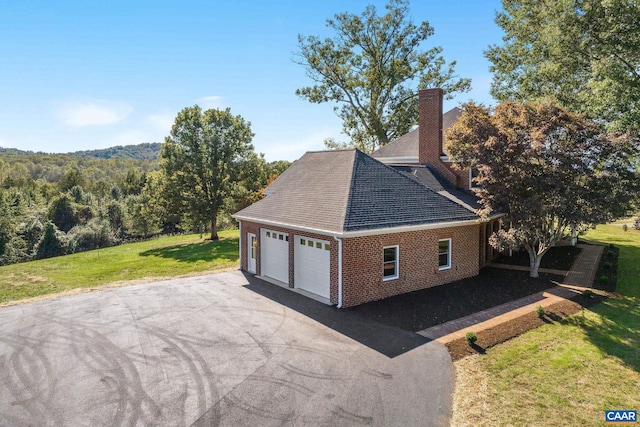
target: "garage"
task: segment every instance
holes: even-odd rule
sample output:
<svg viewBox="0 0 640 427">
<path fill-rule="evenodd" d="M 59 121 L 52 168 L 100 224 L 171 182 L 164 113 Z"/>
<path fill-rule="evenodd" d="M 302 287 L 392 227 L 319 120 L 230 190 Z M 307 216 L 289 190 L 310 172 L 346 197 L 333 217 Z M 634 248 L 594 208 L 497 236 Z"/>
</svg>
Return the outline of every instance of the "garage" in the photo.
<svg viewBox="0 0 640 427">
<path fill-rule="evenodd" d="M 328 299 L 330 298 L 330 242 L 301 236 L 295 236 L 294 253 L 294 269 L 295 287 L 315 294 Z"/>
<path fill-rule="evenodd" d="M 289 284 L 289 238 L 288 234 L 271 230 L 261 229 L 261 275 Z"/>
</svg>

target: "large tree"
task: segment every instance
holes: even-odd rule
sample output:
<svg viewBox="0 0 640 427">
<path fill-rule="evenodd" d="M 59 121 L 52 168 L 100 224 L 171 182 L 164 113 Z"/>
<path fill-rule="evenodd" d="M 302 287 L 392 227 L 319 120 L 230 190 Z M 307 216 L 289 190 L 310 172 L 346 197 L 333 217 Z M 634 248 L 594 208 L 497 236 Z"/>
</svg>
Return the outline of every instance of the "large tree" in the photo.
<svg viewBox="0 0 640 427">
<path fill-rule="evenodd" d="M 564 107 L 573 111 L 587 113 L 591 118 L 602 120 L 612 130 L 640 129 L 640 24 L 640 2 L 636 0 L 503 0 L 503 11 L 497 14 L 496 21 L 504 31 L 503 44 L 491 46 L 486 53 L 493 73 L 492 96 L 501 101 L 511 100 L 518 102 L 556 98 Z"/>
<path fill-rule="evenodd" d="M 253 146 L 251 142 L 254 135 L 251 131 L 250 124 L 241 117 L 232 115 L 229 108 L 225 110 L 211 109 L 203 112 L 198 105 L 184 109 L 178 113 L 170 134 L 166 139 L 161 152 L 161 168 L 173 187 L 172 191 L 180 196 L 189 208 L 191 217 L 197 221 L 211 223 L 211 240 L 217 240 L 217 216 L 224 204 L 238 192 L 240 185 L 239 181 L 242 170 L 253 157 Z"/>
<path fill-rule="evenodd" d="M 447 63 L 441 55 L 442 47 L 423 48 L 423 42 L 435 32 L 426 20 L 416 26 L 409 17 L 408 0 L 391 0 L 386 6 L 387 13 L 379 17 L 374 6 L 368 6 L 360 16 L 345 12 L 327 20 L 327 26 L 335 32 L 334 36 L 323 40 L 314 36 L 298 36 L 300 51 L 296 62 L 305 67 L 307 74 L 316 84 L 298 89 L 295 94 L 314 103 L 334 102 L 339 104 L 333 108 L 343 121 L 343 132 L 351 139 L 348 144 L 369 153 L 407 132 L 418 121 L 417 88 L 441 87 L 449 99 L 454 92 L 462 92 L 470 90 L 470 80 L 457 77 L 454 72 L 455 61 Z"/>
<path fill-rule="evenodd" d="M 570 228 L 583 228 L 610 221 L 629 214 L 633 201 L 637 199 L 640 183 L 639 177 L 633 166 L 633 160 L 638 152 L 638 139 L 630 136 L 604 133 L 598 125 L 551 103 L 537 104 L 521 104 L 507 102 L 498 106 L 493 113 L 487 108 L 470 103 L 463 106 L 462 116 L 447 133 L 449 158 L 459 167 L 478 169 L 475 193 L 481 198 L 481 214 L 503 213 L 506 227 L 491 236 L 490 243 L 499 250 L 525 248 L 530 255 L 531 277 L 537 277 L 541 258 Z"/>
</svg>

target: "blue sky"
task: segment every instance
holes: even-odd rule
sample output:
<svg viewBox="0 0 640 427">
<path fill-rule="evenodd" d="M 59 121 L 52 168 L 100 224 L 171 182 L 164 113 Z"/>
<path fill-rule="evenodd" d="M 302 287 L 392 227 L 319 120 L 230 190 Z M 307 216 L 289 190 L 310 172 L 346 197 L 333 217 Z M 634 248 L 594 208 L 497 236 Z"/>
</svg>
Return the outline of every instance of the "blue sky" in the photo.
<svg viewBox="0 0 640 427">
<path fill-rule="evenodd" d="M 340 120 L 333 111 L 333 104 L 312 104 L 295 96 L 295 89 L 311 84 L 302 67 L 294 63 L 298 34 L 330 36 L 324 20 L 344 11 L 360 14 L 369 3 L 383 11 L 386 2 L 373 0 L 327 1 L 141 1 L 99 0 L 89 1 L 25 0 L 5 2 L 0 10 L 0 146 L 43 152 L 67 152 L 149 142 L 163 142 L 178 111 L 195 103 L 205 108 L 229 108 L 252 123 L 256 151 L 264 153 L 267 160 L 294 160 L 307 151 L 324 149 L 323 140 L 329 137 L 344 141 Z M 445 103 L 445 110 L 471 99 L 488 104 L 495 104 L 489 93 L 489 64 L 482 54 L 489 45 L 501 42 L 501 31 L 494 22 L 495 12 L 501 7 L 498 0 L 462 0 L 454 1 L 413 0 L 410 11 L 414 22 L 426 20 L 435 28 L 435 35 L 425 42 L 424 47 L 441 46 L 446 61 L 457 60 L 457 74 L 472 79 L 473 90 Z"/>
</svg>

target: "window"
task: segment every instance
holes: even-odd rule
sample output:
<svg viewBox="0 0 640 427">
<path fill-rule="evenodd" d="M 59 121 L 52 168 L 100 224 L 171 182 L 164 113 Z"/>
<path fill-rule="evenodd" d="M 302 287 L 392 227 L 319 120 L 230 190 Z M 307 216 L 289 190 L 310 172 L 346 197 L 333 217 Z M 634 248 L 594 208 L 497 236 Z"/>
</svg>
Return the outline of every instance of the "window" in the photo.
<svg viewBox="0 0 640 427">
<path fill-rule="evenodd" d="M 383 247 L 383 280 L 389 280 L 398 278 L 398 270 L 399 246 L 391 246 L 389 247 Z"/>
<path fill-rule="evenodd" d="M 304 239 L 300 239 L 300 244 L 304 246 L 305 244 L 306 246 L 306 240 Z"/>
<path fill-rule="evenodd" d="M 271 232 L 267 231 L 266 233 L 266 237 L 271 237 Z"/>
<path fill-rule="evenodd" d="M 439 270 L 443 270 L 451 268 L 451 239 L 444 239 L 439 241 Z"/>
<path fill-rule="evenodd" d="M 330 251 L 330 244 L 325 243 L 324 245 L 324 249 L 327 251 Z"/>
<path fill-rule="evenodd" d="M 320 242 L 316 242 L 316 249 L 322 249 L 322 243 Z"/>
<path fill-rule="evenodd" d="M 309 247 L 313 247 L 314 245 L 313 246 L 313 241 L 309 240 L 308 239 L 308 243 L 307 243 Z"/>
<path fill-rule="evenodd" d="M 280 234 L 279 235 L 279 240 L 284 240 L 284 235 Z"/>
</svg>

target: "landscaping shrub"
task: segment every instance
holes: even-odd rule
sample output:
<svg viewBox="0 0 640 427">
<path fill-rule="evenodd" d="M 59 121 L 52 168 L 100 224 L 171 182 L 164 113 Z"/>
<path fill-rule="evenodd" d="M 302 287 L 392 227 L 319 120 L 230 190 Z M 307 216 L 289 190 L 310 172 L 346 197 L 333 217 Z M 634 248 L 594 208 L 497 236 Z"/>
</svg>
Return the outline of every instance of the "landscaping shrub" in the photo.
<svg viewBox="0 0 640 427">
<path fill-rule="evenodd" d="M 628 230 L 628 226 L 627 224 L 623 224 L 622 228 L 624 232 L 627 232 Z"/>
<path fill-rule="evenodd" d="M 471 345 L 475 344 L 475 343 L 477 340 L 477 335 L 475 332 L 471 331 L 470 331 L 466 333 L 465 338 L 468 344 Z"/>
<path fill-rule="evenodd" d="M 539 304 L 536 308 L 536 312 L 538 317 L 541 318 L 543 318 L 546 313 L 546 310 L 540 305 Z"/>
<path fill-rule="evenodd" d="M 604 262 L 603 264 L 603 268 L 607 270 L 611 269 L 612 265 L 610 262 Z"/>
<path fill-rule="evenodd" d="M 108 220 L 93 219 L 85 225 L 80 225 L 75 227 L 68 232 L 69 244 L 69 251 L 73 253 L 96 249 L 97 248 L 112 246 L 118 243 L 118 239 L 112 231 Z"/>
<path fill-rule="evenodd" d="M 604 276 L 600 276 L 598 280 L 601 285 L 607 285 L 609 283 L 609 279 L 608 276 L 602 275 Z"/>
<path fill-rule="evenodd" d="M 636 230 L 640 230 L 640 217 L 637 217 L 634 222 L 634 227 Z"/>
<path fill-rule="evenodd" d="M 583 295 L 586 297 L 591 298 L 595 296 L 595 295 L 593 291 L 589 289 L 585 289 L 583 292 Z"/>
</svg>

